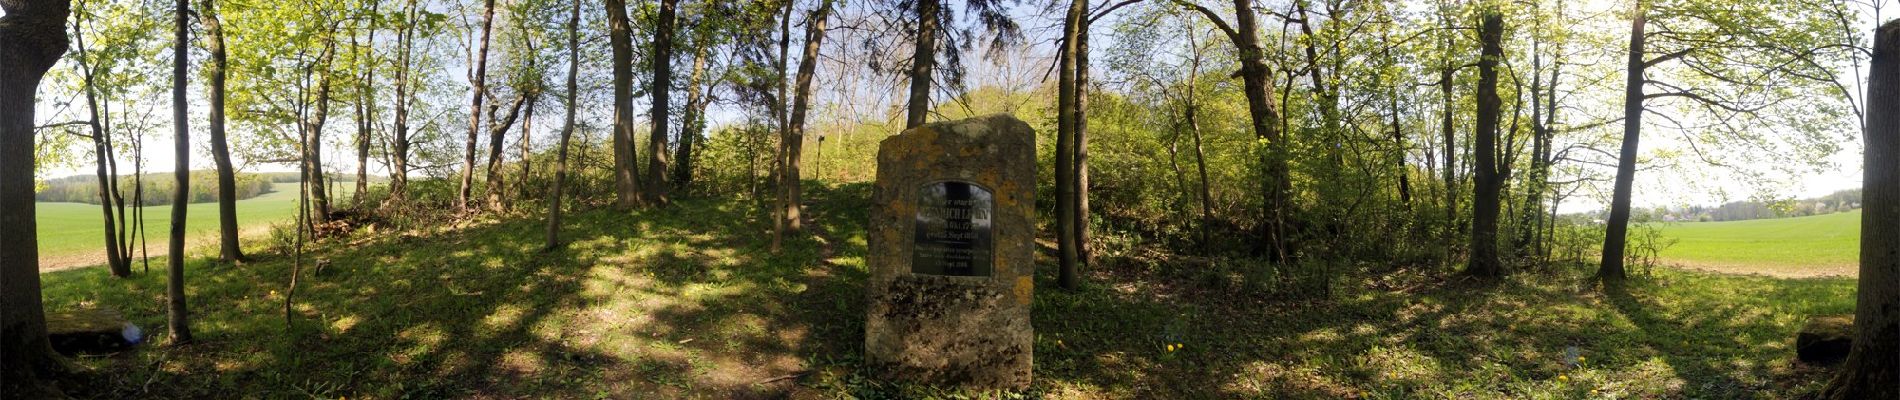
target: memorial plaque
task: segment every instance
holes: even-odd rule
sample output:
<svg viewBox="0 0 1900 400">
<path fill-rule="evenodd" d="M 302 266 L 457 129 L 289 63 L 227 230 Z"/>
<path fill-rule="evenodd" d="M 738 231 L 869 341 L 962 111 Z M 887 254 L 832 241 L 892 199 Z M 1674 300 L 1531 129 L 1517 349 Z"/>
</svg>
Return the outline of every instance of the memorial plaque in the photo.
<svg viewBox="0 0 1900 400">
<path fill-rule="evenodd" d="M 1034 131 L 1028 124 L 1005 114 L 927 124 L 884 139 L 879 145 L 877 172 L 866 231 L 868 274 L 864 363 L 880 378 L 911 383 L 979 389 L 1026 389 L 1033 383 L 1034 331 L 1030 313 L 1034 300 L 1037 163 Z"/>
<path fill-rule="evenodd" d="M 961 276 L 990 276 L 992 272 L 993 252 L 991 228 L 992 221 L 993 199 L 990 191 L 970 182 L 942 181 L 924 185 L 920 190 L 915 221 L 911 271 L 918 274 Z"/>
</svg>

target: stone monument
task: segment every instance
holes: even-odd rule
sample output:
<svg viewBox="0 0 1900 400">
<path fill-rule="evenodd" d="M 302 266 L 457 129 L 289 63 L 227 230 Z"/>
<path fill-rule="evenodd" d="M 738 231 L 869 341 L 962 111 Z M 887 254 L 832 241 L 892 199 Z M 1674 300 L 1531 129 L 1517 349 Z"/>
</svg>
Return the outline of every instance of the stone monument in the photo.
<svg viewBox="0 0 1900 400">
<path fill-rule="evenodd" d="M 1031 382 L 1033 331 L 1030 320 L 1033 286 L 1034 192 L 1037 175 L 1035 133 L 1026 123 L 1004 114 L 924 125 L 883 140 L 878 153 L 876 181 L 868 235 L 870 276 L 866 330 L 866 355 L 870 368 L 888 379 L 928 384 L 984 389 L 1025 389 Z"/>
</svg>

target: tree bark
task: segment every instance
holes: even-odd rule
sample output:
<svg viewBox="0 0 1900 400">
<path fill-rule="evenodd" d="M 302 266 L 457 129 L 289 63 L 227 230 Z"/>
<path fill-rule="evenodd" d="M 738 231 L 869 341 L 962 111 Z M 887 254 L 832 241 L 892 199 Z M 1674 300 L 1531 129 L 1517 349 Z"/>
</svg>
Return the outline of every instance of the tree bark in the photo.
<svg viewBox="0 0 1900 400">
<path fill-rule="evenodd" d="M 357 112 L 358 134 L 356 139 L 357 163 L 355 189 L 351 196 L 353 207 L 361 208 L 365 194 L 368 190 L 368 164 L 375 125 L 374 89 L 376 64 L 374 60 L 374 49 L 378 19 L 372 18 L 369 23 L 368 41 L 371 50 L 366 53 L 361 51 L 361 47 L 357 47 L 359 56 L 357 61 L 364 70 L 362 79 L 358 86 Z M 371 13 L 378 13 L 381 4 L 380 0 L 371 4 Z"/>
<path fill-rule="evenodd" d="M 670 90 L 672 75 L 671 60 L 678 0 L 661 0 L 655 32 L 652 65 L 654 78 L 651 84 L 652 100 L 652 129 L 649 133 L 650 141 L 649 162 L 646 181 L 654 183 L 646 186 L 646 200 L 650 205 L 663 206 L 669 202 L 666 170 L 669 165 L 668 146 L 670 102 Z"/>
<path fill-rule="evenodd" d="M 394 125 L 390 147 L 392 163 L 390 201 L 398 203 L 406 199 L 409 149 L 410 145 L 408 120 L 410 97 L 414 94 L 409 91 L 409 73 L 415 22 L 416 0 L 409 0 L 404 11 L 405 20 L 403 29 L 398 38 L 398 64 L 395 72 L 396 90 Z"/>
<path fill-rule="evenodd" d="M 639 174 L 633 142 L 633 112 L 631 99 L 632 77 L 632 50 L 630 24 L 624 0 L 605 0 L 609 25 L 609 35 L 613 61 L 613 89 L 614 131 L 613 136 L 616 207 L 624 210 L 634 208 L 642 202 Z"/>
<path fill-rule="evenodd" d="M 228 63 L 221 24 L 216 8 L 216 0 L 203 0 L 199 13 L 206 36 L 204 41 L 209 58 L 204 65 L 210 80 L 208 87 L 209 110 L 207 120 L 211 154 L 217 169 L 220 234 L 220 260 L 231 264 L 244 258 L 239 240 L 240 233 L 237 221 L 235 170 L 230 155 L 225 129 L 225 85 Z"/>
<path fill-rule="evenodd" d="M 1453 90 L 1456 68 L 1451 57 L 1447 57 L 1439 71 L 1439 86 L 1441 101 L 1441 126 L 1444 167 L 1442 173 L 1446 191 L 1446 199 L 1444 237 L 1447 251 L 1446 258 L 1450 260 L 1454 252 L 1454 238 L 1458 229 L 1457 217 L 1458 211 L 1458 192 L 1459 181 L 1457 173 L 1458 158 L 1454 119 L 1456 106 Z M 1453 33 L 1449 17 L 1441 16 L 1444 26 L 1444 49 L 1454 49 L 1457 34 Z"/>
<path fill-rule="evenodd" d="M 471 85 L 471 94 L 470 123 L 465 141 L 464 164 L 457 200 L 457 207 L 465 212 L 472 209 L 471 200 L 473 177 L 478 140 L 482 121 L 481 114 L 484 98 L 486 93 L 485 82 L 487 53 L 492 33 L 492 24 L 495 5 L 495 0 L 485 0 L 481 36 L 474 58 L 474 69 L 470 77 Z"/>
<path fill-rule="evenodd" d="M 1633 179 L 1638 150 L 1644 96 L 1643 91 L 1645 66 L 1644 57 L 1646 9 L 1642 0 L 1635 1 L 1628 53 L 1624 114 L 1624 135 L 1622 139 L 1610 213 L 1597 277 L 1608 284 L 1617 285 L 1626 279 L 1624 260 L 1626 236 L 1630 214 Z"/>
<path fill-rule="evenodd" d="M 190 344 L 194 339 L 189 324 L 189 314 L 184 284 L 186 219 L 189 200 L 190 170 L 189 162 L 190 150 L 187 112 L 188 105 L 186 96 L 189 34 L 189 19 L 188 0 L 176 0 L 172 98 L 173 106 L 173 124 L 175 136 L 175 182 L 171 212 L 167 286 L 168 322 L 172 345 Z"/>
<path fill-rule="evenodd" d="M 305 120 L 305 130 L 309 133 L 305 147 L 305 163 L 309 166 L 304 178 L 312 183 L 309 187 L 311 201 L 315 211 L 309 216 L 314 223 L 326 222 L 330 212 L 330 203 L 326 187 L 322 155 L 323 127 L 326 122 L 331 88 L 331 78 L 335 46 L 334 42 L 326 38 L 326 46 L 316 63 L 312 65 L 312 69 L 317 78 L 317 93 L 311 112 Z"/>
<path fill-rule="evenodd" d="M 491 108 L 489 132 L 489 156 L 486 168 L 486 197 L 489 209 L 493 211 L 500 211 L 505 210 L 503 169 L 505 157 L 503 153 L 506 133 L 519 117 L 525 104 L 533 101 L 531 94 L 521 94 L 509 108 L 508 113 L 498 119 L 493 113 L 495 111 Z"/>
<path fill-rule="evenodd" d="M 1059 285 L 1065 289 L 1074 290 L 1079 287 L 1080 281 L 1078 261 L 1079 255 L 1076 241 L 1078 228 L 1077 217 L 1081 215 L 1076 209 L 1076 185 L 1074 163 L 1076 159 L 1075 135 L 1079 113 L 1077 94 L 1078 38 L 1087 17 L 1087 0 L 1072 0 L 1064 21 L 1062 46 L 1059 54 L 1055 175 L 1057 198 L 1056 211 L 1057 217 Z"/>
<path fill-rule="evenodd" d="M 786 202 L 784 210 L 787 230 L 794 233 L 802 231 L 802 186 L 801 157 L 813 80 L 827 28 L 827 21 L 833 6 L 833 0 L 823 0 L 817 9 L 810 13 L 805 41 L 796 79 L 796 92 L 790 114 L 790 128 L 788 132 L 786 146 L 786 161 L 784 171 Z"/>
<path fill-rule="evenodd" d="M 1490 278 L 1502 275 L 1502 265 L 1498 252 L 1498 221 L 1501 203 L 1500 194 L 1502 183 L 1497 163 L 1497 144 L 1501 106 L 1498 90 L 1498 65 L 1504 56 L 1502 48 L 1503 21 L 1501 13 L 1490 9 L 1484 13 L 1480 27 L 1481 57 L 1478 63 L 1479 79 L 1477 90 L 1477 110 L 1474 137 L 1475 158 L 1473 227 L 1470 238 L 1470 255 L 1465 273 L 1471 275 Z"/>
<path fill-rule="evenodd" d="M 922 126 L 926 122 L 930 104 L 930 93 L 932 86 L 932 76 L 935 66 L 936 41 L 939 29 L 940 0 L 916 0 L 918 23 L 914 39 L 915 47 L 910 75 L 907 109 L 906 129 Z"/>
<path fill-rule="evenodd" d="M 1854 322 L 1855 334 L 1848 359 L 1838 375 L 1824 388 L 1820 399 L 1900 399 L 1900 23 L 1888 22 L 1876 30 L 1866 96 L 1868 107 L 1865 136 L 1862 230 L 1859 277 Z"/>
<path fill-rule="evenodd" d="M 709 46 L 701 44 L 695 47 L 692 70 L 688 80 L 688 91 L 685 110 L 682 119 L 682 127 L 675 157 L 677 165 L 673 172 L 673 184 L 676 191 L 687 191 L 693 176 L 693 149 L 704 128 L 705 95 L 703 83 L 707 62 Z"/>
<path fill-rule="evenodd" d="M 779 53 L 773 64 L 773 70 L 777 80 L 777 91 L 772 100 L 772 113 L 778 125 L 776 133 L 778 140 L 775 146 L 768 181 L 773 184 L 775 204 L 770 213 L 773 219 L 773 235 L 769 249 L 772 254 L 779 254 L 788 228 L 786 212 L 788 198 L 784 176 L 790 126 L 788 104 L 789 82 L 786 71 L 789 60 L 790 32 L 790 21 L 795 2 L 783 2 L 784 10 L 779 20 L 780 26 L 778 45 Z"/>
<path fill-rule="evenodd" d="M 0 392 L 30 394 L 42 392 L 38 378 L 63 372 L 65 364 L 51 348 L 47 336 L 39 273 L 34 194 L 35 154 L 35 95 L 42 77 L 60 58 L 68 44 L 64 29 L 71 3 L 61 0 L 27 2 L 15 0 L 0 0 L 0 9 L 6 14 L 0 17 L 0 237 L 8 238 L 0 241 L 0 367 Z"/>
<path fill-rule="evenodd" d="M 565 118 L 557 151 L 556 173 L 553 187 L 549 196 L 547 233 L 544 251 L 550 251 L 560 248 L 559 234 L 561 226 L 563 199 L 568 171 L 568 151 L 575 124 L 577 103 L 579 61 L 579 28 L 581 0 L 574 0 L 568 23 L 570 63 L 567 73 Z"/>
<path fill-rule="evenodd" d="M 1087 128 L 1088 124 L 1089 54 L 1088 44 L 1090 24 L 1089 17 L 1092 12 L 1085 0 L 1081 1 L 1084 2 L 1082 13 L 1083 20 L 1078 29 L 1075 52 L 1076 64 L 1075 69 L 1074 106 L 1075 112 L 1073 125 L 1074 157 L 1074 196 L 1076 261 L 1083 267 L 1091 266 L 1092 254 L 1090 247 L 1090 223 L 1088 149 Z"/>
<path fill-rule="evenodd" d="M 103 215 L 105 243 L 110 273 L 116 277 L 129 277 L 131 273 L 130 268 L 130 260 L 126 257 L 125 248 L 121 243 L 120 226 L 115 221 L 113 210 L 116 174 L 109 173 L 108 169 L 113 153 L 108 133 L 102 120 L 94 73 L 91 68 L 83 33 L 79 23 L 75 23 L 73 37 L 76 44 L 90 118 L 88 123 L 95 149 L 99 194 Z"/>
</svg>

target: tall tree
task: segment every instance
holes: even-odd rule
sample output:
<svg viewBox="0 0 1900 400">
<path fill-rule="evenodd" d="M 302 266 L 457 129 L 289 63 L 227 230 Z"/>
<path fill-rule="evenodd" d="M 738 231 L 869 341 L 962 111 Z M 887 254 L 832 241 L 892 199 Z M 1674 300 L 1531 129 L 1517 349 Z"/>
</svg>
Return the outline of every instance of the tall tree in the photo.
<svg viewBox="0 0 1900 400">
<path fill-rule="evenodd" d="M 1478 62 L 1479 78 L 1477 90 L 1477 111 L 1474 135 L 1475 158 L 1473 227 L 1470 239 L 1470 254 L 1466 273 L 1482 277 L 1495 277 L 1502 274 L 1502 265 L 1498 250 L 1498 221 L 1501 205 L 1500 193 L 1503 183 L 1497 160 L 1497 142 L 1502 102 L 1498 94 L 1498 65 L 1504 56 L 1502 45 L 1503 29 L 1503 15 L 1496 10 L 1486 10 L 1482 17 L 1479 33 L 1482 51 Z"/>
<path fill-rule="evenodd" d="M 503 153 L 506 133 L 519 117 L 525 105 L 534 101 L 532 92 L 523 92 L 518 94 L 513 104 L 509 106 L 506 114 L 497 115 L 500 104 L 493 105 L 489 110 L 489 156 L 486 166 L 487 203 L 490 210 L 499 211 L 504 209 Z"/>
<path fill-rule="evenodd" d="M 1625 240 L 1629 222 L 1633 183 L 1643 111 L 1645 69 L 1650 65 L 1645 59 L 1645 38 L 1644 33 L 1647 11 L 1644 0 L 1633 0 L 1630 40 L 1628 44 L 1624 112 L 1624 131 L 1619 154 L 1611 208 L 1606 228 L 1606 239 L 1603 246 L 1598 275 L 1604 281 L 1614 283 L 1623 281 L 1626 277 L 1624 265 Z"/>
<path fill-rule="evenodd" d="M 205 34 L 205 46 L 210 57 L 204 65 L 209 81 L 207 86 L 209 105 L 207 120 L 211 154 L 217 167 L 220 235 L 220 259 L 227 263 L 240 261 L 244 258 L 238 237 L 240 233 L 237 221 L 235 170 L 231 160 L 225 128 L 225 82 L 229 63 L 225 49 L 222 25 L 216 9 L 216 0 L 203 0 L 199 12 Z"/>
<path fill-rule="evenodd" d="M 184 280 L 186 219 L 189 200 L 190 172 L 189 160 L 190 154 L 186 93 L 188 56 L 189 26 L 190 13 L 187 0 L 176 0 L 172 98 L 175 153 L 175 179 L 171 213 L 167 289 L 168 329 L 173 345 L 190 343 L 194 340 L 190 329 Z"/>
<path fill-rule="evenodd" d="M 906 129 L 922 126 L 927 119 L 930 104 L 930 93 L 932 86 L 932 73 L 935 67 L 936 43 L 939 27 L 939 15 L 942 7 L 941 0 L 914 0 L 915 13 L 918 19 L 913 41 L 915 45 L 909 77 L 909 87 L 907 107 Z"/>
<path fill-rule="evenodd" d="M 796 91 L 790 111 L 789 129 L 785 141 L 786 151 L 783 178 L 783 187 L 785 195 L 784 218 L 788 231 L 796 233 L 802 231 L 802 193 L 801 158 L 813 81 L 826 33 L 828 19 L 833 7 L 833 0 L 822 0 L 817 8 L 809 13 L 805 40 L 796 77 Z"/>
<path fill-rule="evenodd" d="M 0 237 L 8 238 L 0 241 L 0 367 L 0 392 L 30 395 L 44 390 L 38 386 L 40 377 L 65 371 L 65 364 L 51 348 L 47 334 L 40 284 L 34 196 L 35 152 L 35 95 L 42 77 L 61 57 L 68 45 L 64 28 L 72 7 L 68 0 L 0 0 L 0 78 Z"/>
<path fill-rule="evenodd" d="M 470 203 L 477 146 L 482 120 L 481 116 L 483 103 L 486 93 L 485 82 L 487 54 L 492 32 L 492 26 L 495 4 L 495 0 L 485 0 L 480 38 L 477 49 L 473 55 L 474 66 L 470 76 L 471 94 L 470 122 L 465 142 L 464 167 L 457 199 L 457 207 L 467 212 L 472 207 Z"/>
<path fill-rule="evenodd" d="M 1854 320 L 1855 335 L 1847 362 L 1823 390 L 1819 399 L 1900 399 L 1900 21 L 1890 21 L 1876 29 L 1866 96 L 1867 107 L 1865 133 L 1862 231 L 1858 288 Z"/>
<path fill-rule="evenodd" d="M 127 247 L 121 244 L 121 223 L 115 223 L 114 204 L 117 192 L 115 185 L 117 177 L 115 172 L 109 171 L 108 167 L 113 161 L 113 148 L 107 125 L 102 119 L 101 100 L 95 77 L 96 72 L 92 66 L 83 32 L 83 23 L 85 19 L 84 2 L 79 4 L 82 10 L 73 30 L 73 37 L 77 50 L 89 115 L 88 124 L 94 146 L 100 202 L 103 214 L 105 242 L 109 272 L 115 277 L 128 277 L 131 273 Z"/>
<path fill-rule="evenodd" d="M 568 48 L 570 63 L 567 73 L 565 118 L 557 150 L 557 160 L 554 185 L 549 196 L 547 235 L 544 251 L 551 251 L 560 247 L 559 233 L 561 226 L 563 199 L 568 172 L 568 151 L 575 125 L 575 118 L 578 107 L 578 74 L 580 61 L 579 46 L 579 28 L 581 0 L 574 0 L 568 23 Z"/>
<path fill-rule="evenodd" d="M 411 100 L 414 95 L 410 83 L 411 56 L 414 40 L 415 26 L 418 22 L 416 0 L 408 0 L 404 10 L 403 25 L 399 33 L 397 47 L 398 54 L 395 69 L 395 89 L 393 131 L 390 135 L 391 184 L 390 193 L 392 202 L 401 202 L 406 196 L 408 177 L 408 161 L 411 144 L 410 138 L 409 115 Z"/>
<path fill-rule="evenodd" d="M 1280 127 L 1281 115 L 1273 101 L 1272 70 L 1264 61 L 1265 54 L 1258 35 L 1259 30 L 1252 0 L 1234 0 L 1235 17 L 1232 25 L 1212 10 L 1186 0 L 1174 0 L 1179 4 L 1190 7 L 1203 15 L 1229 38 L 1238 50 L 1239 71 L 1255 136 L 1265 142 L 1265 148 L 1260 151 L 1263 170 L 1261 186 L 1263 206 L 1264 253 L 1277 262 L 1288 262 L 1298 252 L 1296 243 L 1291 238 L 1292 191 L 1287 150 Z"/>
<path fill-rule="evenodd" d="M 1077 95 L 1079 91 L 1077 79 L 1079 38 L 1088 15 L 1088 0 L 1073 0 L 1065 16 L 1058 79 L 1058 105 L 1055 171 L 1057 194 L 1057 206 L 1059 283 L 1061 287 L 1073 290 L 1079 286 L 1077 235 L 1078 230 L 1077 189 L 1075 175 L 1077 118 L 1081 117 L 1081 106 Z"/>
<path fill-rule="evenodd" d="M 609 36 L 613 61 L 613 87 L 612 92 L 614 121 L 613 134 L 616 207 L 622 209 L 630 209 L 641 203 L 641 185 L 634 147 L 633 114 L 631 95 L 633 83 L 631 29 L 624 0 L 604 0 L 609 24 Z"/>
<path fill-rule="evenodd" d="M 361 72 L 357 85 L 356 117 L 358 128 L 355 142 L 356 150 L 356 171 L 355 190 L 352 194 L 352 205 L 361 208 L 362 202 L 368 190 L 368 164 L 375 125 L 375 73 L 377 65 L 374 49 L 380 16 L 379 11 L 382 1 L 376 1 L 371 4 L 367 19 L 368 51 L 362 46 L 351 46 L 356 53 L 355 61 Z"/>
<path fill-rule="evenodd" d="M 693 65 L 687 84 L 688 94 L 682 117 L 682 126 L 674 159 L 677 164 L 673 172 L 672 182 L 675 190 L 682 191 L 688 190 L 694 171 L 694 147 L 705 127 L 705 113 L 707 98 L 704 87 L 708 55 L 711 46 L 703 34 L 694 41 Z"/>
<path fill-rule="evenodd" d="M 672 75 L 671 60 L 678 0 L 661 0 L 654 34 L 652 66 L 653 79 L 651 85 L 652 101 L 649 162 L 646 181 L 653 183 L 646 186 L 645 200 L 652 205 L 664 205 L 668 203 L 668 188 L 666 171 L 669 163 L 668 146 L 670 111 L 670 91 Z"/>
<path fill-rule="evenodd" d="M 331 25 L 328 32 L 321 33 L 324 47 L 314 61 L 309 65 L 307 75 L 313 75 L 315 80 L 315 96 L 303 121 L 303 131 L 307 133 L 307 142 L 303 147 L 303 163 L 309 166 L 304 174 L 304 179 L 312 183 L 308 187 L 314 212 L 309 215 L 309 223 L 318 223 L 327 221 L 331 208 L 324 172 L 322 155 L 323 131 L 328 115 L 328 107 L 331 99 L 332 79 L 335 50 L 334 34 L 335 26 Z"/>
</svg>

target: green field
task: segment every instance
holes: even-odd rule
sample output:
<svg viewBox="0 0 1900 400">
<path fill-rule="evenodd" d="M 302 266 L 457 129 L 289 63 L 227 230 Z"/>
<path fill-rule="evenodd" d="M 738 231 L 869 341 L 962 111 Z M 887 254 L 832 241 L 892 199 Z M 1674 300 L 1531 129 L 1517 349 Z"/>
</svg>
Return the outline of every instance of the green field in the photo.
<svg viewBox="0 0 1900 400">
<path fill-rule="evenodd" d="M 1689 267 L 1727 272 L 1759 273 L 1784 276 L 1853 275 L 1857 267 L 1861 212 L 1857 211 L 1802 217 L 1737 221 L 1680 223 L 1662 227 L 1664 236 L 1677 239 L 1676 243 L 1660 253 L 1666 262 Z"/>
<path fill-rule="evenodd" d="M 91 204 L 42 202 L 36 204 L 38 243 L 41 254 L 42 268 L 57 268 L 88 265 L 103 262 L 103 226 L 100 206 Z M 238 215 L 240 226 L 245 230 L 253 230 L 293 217 L 296 211 L 296 183 L 278 183 L 273 185 L 273 192 L 238 202 Z M 195 203 L 188 206 L 187 226 L 188 238 L 195 244 L 208 243 L 218 230 L 217 203 Z M 164 253 L 170 221 L 171 206 L 143 207 L 149 232 L 147 238 L 154 256 Z M 337 185 L 341 193 L 332 195 L 340 199 L 346 198 L 351 189 L 345 185 Z"/>
</svg>

